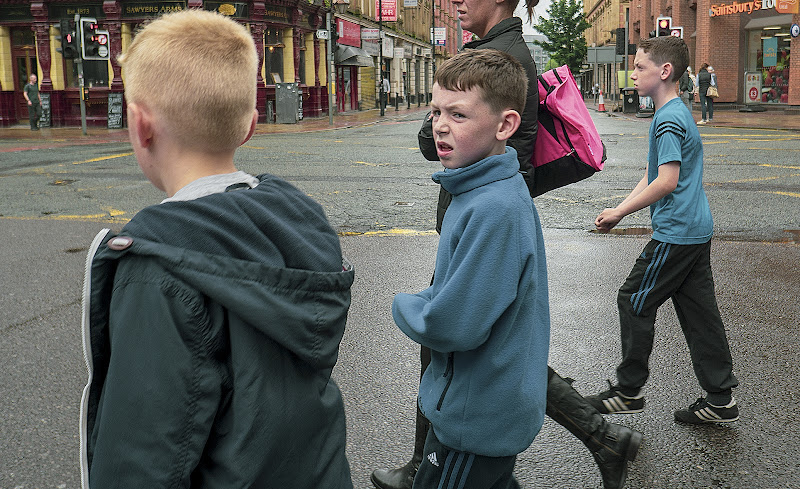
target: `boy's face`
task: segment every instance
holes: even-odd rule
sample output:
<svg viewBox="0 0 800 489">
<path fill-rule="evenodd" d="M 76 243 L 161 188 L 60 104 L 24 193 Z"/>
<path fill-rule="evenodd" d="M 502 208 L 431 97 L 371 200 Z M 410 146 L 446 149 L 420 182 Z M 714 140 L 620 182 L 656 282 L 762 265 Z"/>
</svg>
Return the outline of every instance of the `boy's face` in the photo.
<svg viewBox="0 0 800 489">
<path fill-rule="evenodd" d="M 640 48 L 635 56 L 633 73 L 629 77 L 634 81 L 634 85 L 640 96 L 651 96 L 655 94 L 655 89 L 662 84 L 662 80 L 663 66 L 656 65 L 651 58 L 650 54 L 645 52 Z"/>
<path fill-rule="evenodd" d="M 503 123 L 503 114 L 494 112 L 482 98 L 479 89 L 473 89 L 466 91 L 454 91 L 443 89 L 437 83 L 433 85 L 432 94 L 433 135 L 440 161 L 445 168 L 452 169 L 465 167 L 491 155 L 503 154 L 505 150 L 505 140 L 499 140 L 497 134 Z"/>
</svg>

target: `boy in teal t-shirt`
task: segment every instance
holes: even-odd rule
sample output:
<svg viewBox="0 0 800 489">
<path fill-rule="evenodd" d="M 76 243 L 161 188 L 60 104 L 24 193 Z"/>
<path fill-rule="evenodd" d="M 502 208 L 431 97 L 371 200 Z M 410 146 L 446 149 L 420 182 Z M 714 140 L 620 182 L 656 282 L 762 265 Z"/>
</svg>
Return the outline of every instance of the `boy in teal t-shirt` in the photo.
<svg viewBox="0 0 800 489">
<path fill-rule="evenodd" d="M 632 78 L 640 95 L 652 97 L 656 110 L 650 129 L 647 173 L 626 199 L 616 207 L 603 210 L 594 222 L 599 232 L 608 232 L 625 216 L 650 206 L 653 235 L 618 294 L 622 342 L 622 361 L 616 369 L 617 383 L 608 390 L 587 398 L 601 413 L 638 413 L 644 409 L 644 398 L 640 392 L 649 377 L 648 361 L 653 345 L 655 316 L 659 306 L 671 297 L 687 342 L 698 381 L 707 394 L 686 408 L 675 412 L 675 421 L 695 424 L 736 421 L 740 416 L 731 390 L 739 384 L 733 372 L 730 349 L 717 305 L 710 263 L 710 241 L 713 230 L 713 222 L 703 185 L 703 151 L 701 138 L 691 115 L 676 95 L 675 84 L 689 63 L 689 51 L 682 39 L 668 36 L 642 40 L 637 51 Z"/>
</svg>

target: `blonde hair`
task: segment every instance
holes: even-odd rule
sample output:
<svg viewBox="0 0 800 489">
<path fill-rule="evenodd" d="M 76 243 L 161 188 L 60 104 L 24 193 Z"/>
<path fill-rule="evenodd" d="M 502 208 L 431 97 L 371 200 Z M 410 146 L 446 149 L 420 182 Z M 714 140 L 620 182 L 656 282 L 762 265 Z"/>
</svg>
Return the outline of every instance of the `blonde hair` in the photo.
<svg viewBox="0 0 800 489">
<path fill-rule="evenodd" d="M 137 34 L 126 52 L 118 58 L 125 75 L 125 95 L 128 103 L 138 103 L 147 107 L 165 122 L 168 131 L 185 147 L 200 150 L 223 151 L 235 149 L 241 144 L 249 131 L 256 103 L 256 87 L 258 59 L 253 39 L 245 27 L 222 15 L 207 11 L 191 9 L 165 15 L 144 26 Z"/>
</svg>

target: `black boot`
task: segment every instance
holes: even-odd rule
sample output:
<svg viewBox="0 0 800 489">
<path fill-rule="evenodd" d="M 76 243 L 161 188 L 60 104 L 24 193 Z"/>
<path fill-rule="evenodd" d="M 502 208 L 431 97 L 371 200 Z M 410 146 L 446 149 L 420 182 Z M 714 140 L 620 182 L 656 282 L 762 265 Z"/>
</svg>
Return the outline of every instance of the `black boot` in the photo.
<svg viewBox="0 0 800 489">
<path fill-rule="evenodd" d="M 371 480 L 374 486 L 379 489 L 412 489 L 413 481 L 423 457 L 423 450 L 429 427 L 429 422 L 417 407 L 414 451 L 411 460 L 403 466 L 398 468 L 389 470 L 385 469 L 378 469 L 373 472 L 371 476 Z"/>
<path fill-rule="evenodd" d="M 624 485 L 627 474 L 627 462 L 634 460 L 642 440 L 642 434 L 623 426 L 607 422 L 602 415 L 583 398 L 572 386 L 551 369 L 548 384 L 546 414 L 564 427 L 584 443 L 592 454 L 601 472 L 604 489 L 621 489 Z"/>
</svg>

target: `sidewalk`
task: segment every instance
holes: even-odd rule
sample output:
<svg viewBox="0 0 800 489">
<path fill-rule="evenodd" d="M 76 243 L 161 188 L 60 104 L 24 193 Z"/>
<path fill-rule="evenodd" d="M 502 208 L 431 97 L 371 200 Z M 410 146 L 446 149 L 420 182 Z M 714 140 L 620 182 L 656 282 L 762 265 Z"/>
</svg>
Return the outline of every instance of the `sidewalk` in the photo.
<svg viewBox="0 0 800 489">
<path fill-rule="evenodd" d="M 739 112 L 739 106 L 733 107 L 721 104 L 714 104 L 714 120 L 701 127 L 722 127 L 752 129 L 767 129 L 800 131 L 800 116 L 796 107 L 792 107 L 793 110 L 788 113 L 783 106 L 772 108 L 763 112 Z M 652 116 L 644 118 L 637 117 L 635 113 L 611 112 L 618 102 L 606 100 L 605 105 L 608 116 L 623 117 L 648 123 L 652 120 Z M 701 105 L 696 101 L 693 105 L 693 114 L 696 121 L 701 120 Z M 597 111 L 598 106 L 593 99 L 586 99 L 585 102 L 590 111 Z"/>
<path fill-rule="evenodd" d="M 106 129 L 102 127 L 87 127 L 87 135 L 83 135 L 80 127 L 67 127 L 45 128 L 38 131 L 31 131 L 27 120 L 23 123 L 8 127 L 0 128 L 0 153 L 32 149 L 53 148 L 80 145 L 89 145 L 101 143 L 119 143 L 128 141 L 128 129 Z M 322 117 L 306 118 L 294 124 L 270 124 L 262 123 L 257 125 L 256 134 L 291 133 L 313 132 L 370 125 L 382 122 L 389 122 L 412 119 L 421 119 L 431 109 L 423 104 L 419 107 L 412 105 L 409 109 L 404 105 L 395 110 L 394 106 L 387 106 L 382 117 L 378 109 L 334 114 L 332 126 L 327 116 Z"/>
<path fill-rule="evenodd" d="M 83 135 L 80 127 L 69 127 L 47 128 L 37 131 L 30 131 L 27 121 L 25 123 L 0 129 L 0 153 L 35 149 L 106 143 L 119 143 L 128 141 L 127 129 L 119 129 L 111 130 L 100 127 L 88 127 L 87 135 Z M 385 110 L 385 115 L 381 117 L 378 109 L 342 113 L 334 115 L 332 125 L 327 116 L 322 117 L 306 118 L 294 124 L 258 124 L 256 134 L 316 132 L 412 119 L 421 119 L 430 107 L 412 105 L 411 107 L 402 106 L 397 109 L 389 105 Z M 715 106 L 715 119 L 703 127 L 722 127 L 756 129 L 776 129 L 800 131 L 800 116 L 787 111 L 783 108 L 775 108 L 762 112 L 739 112 L 738 108 L 721 105 Z M 621 117 L 650 124 L 651 117 L 641 118 L 632 113 L 614 112 L 615 101 L 606 101 L 605 106 L 608 116 Z M 590 111 L 597 111 L 598 106 L 593 99 L 587 99 L 586 104 Z M 700 104 L 695 102 L 693 112 L 696 120 L 700 120 Z"/>
</svg>

